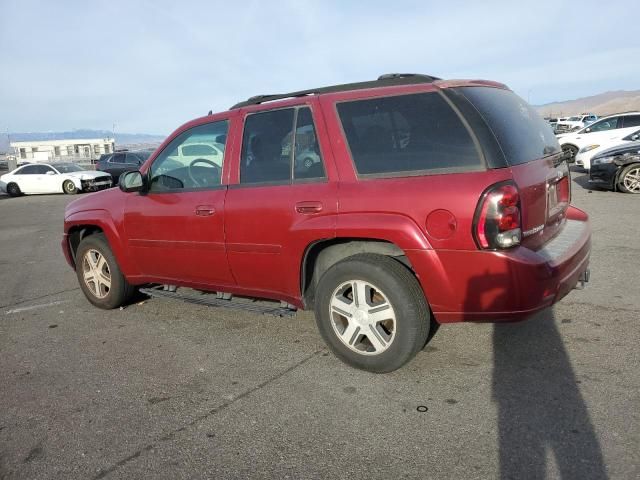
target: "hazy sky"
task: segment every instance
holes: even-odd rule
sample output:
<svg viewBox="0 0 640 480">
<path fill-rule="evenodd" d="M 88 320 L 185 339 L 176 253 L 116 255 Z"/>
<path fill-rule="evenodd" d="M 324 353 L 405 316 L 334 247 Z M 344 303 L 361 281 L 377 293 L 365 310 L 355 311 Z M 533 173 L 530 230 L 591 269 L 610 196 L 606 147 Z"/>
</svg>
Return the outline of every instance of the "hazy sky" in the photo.
<svg viewBox="0 0 640 480">
<path fill-rule="evenodd" d="M 183 122 L 212 110 L 222 110 L 251 95 L 303 89 L 331 84 L 367 80 L 389 72 L 421 72 L 447 78 L 483 78 L 502 81 L 534 105 L 615 90 L 640 88 L 640 36 L 638 32 L 638 3 L 631 1 L 528 2 L 391 1 L 175 1 L 54 1 L 0 0 L 0 132 L 63 130 L 78 128 L 110 129 L 115 122 L 117 131 L 168 134 Z"/>
</svg>

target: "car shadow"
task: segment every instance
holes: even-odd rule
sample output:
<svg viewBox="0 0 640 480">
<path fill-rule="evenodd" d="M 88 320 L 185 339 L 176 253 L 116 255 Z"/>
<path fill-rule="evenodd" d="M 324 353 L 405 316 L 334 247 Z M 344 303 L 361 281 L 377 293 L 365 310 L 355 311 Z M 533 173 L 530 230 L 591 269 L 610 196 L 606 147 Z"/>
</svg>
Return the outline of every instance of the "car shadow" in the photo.
<svg viewBox="0 0 640 480">
<path fill-rule="evenodd" d="M 577 185 L 586 190 L 591 191 L 605 191 L 607 190 L 599 187 L 600 186 L 595 186 L 589 183 L 589 176 L 588 172 L 580 167 L 572 166 L 571 169 L 571 179 L 573 184 Z"/>
<path fill-rule="evenodd" d="M 600 445 L 579 387 L 580 382 L 576 377 L 562 338 L 558 330 L 552 309 L 546 309 L 527 321 L 516 323 L 495 323 L 493 329 L 493 341 L 494 359 L 492 385 L 493 402 L 497 405 L 500 479 L 529 479 L 546 478 L 550 461 L 555 463 L 560 479 L 606 479 L 607 475 Z M 479 305 L 478 301 L 490 300 L 486 311 L 499 311 L 506 300 L 491 287 L 507 281 L 512 285 L 519 280 L 508 272 L 499 275 L 488 274 L 470 280 L 467 301 L 469 307 Z"/>
</svg>

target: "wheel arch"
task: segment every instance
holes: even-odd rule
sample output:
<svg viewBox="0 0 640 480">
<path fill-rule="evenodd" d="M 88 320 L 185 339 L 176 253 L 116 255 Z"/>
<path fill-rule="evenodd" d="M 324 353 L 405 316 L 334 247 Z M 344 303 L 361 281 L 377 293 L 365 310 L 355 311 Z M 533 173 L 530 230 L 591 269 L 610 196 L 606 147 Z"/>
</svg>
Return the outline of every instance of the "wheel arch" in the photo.
<svg viewBox="0 0 640 480">
<path fill-rule="evenodd" d="M 391 257 L 397 260 L 411 270 L 412 266 L 403 249 L 387 239 L 364 237 L 338 237 L 330 239 L 320 240 L 309 245 L 306 249 L 301 263 L 300 274 L 300 285 L 304 306 L 313 305 L 316 287 L 321 277 L 331 266 L 344 259 L 362 253 L 372 253 Z"/>
<path fill-rule="evenodd" d="M 71 257 L 75 265 L 75 257 L 78 245 L 83 238 L 98 233 L 102 233 L 106 239 L 120 268 L 125 276 L 137 274 L 136 270 L 117 230 L 114 225 L 109 213 L 103 210 L 89 210 L 75 213 L 65 219 L 65 230 L 68 240 L 68 247 L 71 253 Z"/>
</svg>

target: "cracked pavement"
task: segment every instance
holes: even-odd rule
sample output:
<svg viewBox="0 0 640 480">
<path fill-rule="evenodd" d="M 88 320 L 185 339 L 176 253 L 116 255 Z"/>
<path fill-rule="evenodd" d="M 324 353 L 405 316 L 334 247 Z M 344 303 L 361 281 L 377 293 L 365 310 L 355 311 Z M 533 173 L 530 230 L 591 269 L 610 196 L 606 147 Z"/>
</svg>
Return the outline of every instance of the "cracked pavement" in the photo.
<svg viewBox="0 0 640 480">
<path fill-rule="evenodd" d="M 640 288 L 637 276 L 640 196 L 587 190 L 584 175 L 574 172 L 573 203 L 590 213 L 593 228 L 592 279 L 586 290 L 574 291 L 553 308 L 526 322 L 496 326 L 489 324 L 445 325 L 413 362 L 393 374 L 375 375 L 346 367 L 326 351 L 309 311 L 292 318 L 277 318 L 158 299 L 142 300 L 122 310 L 100 311 L 85 300 L 59 249 L 63 209 L 73 196 L 0 197 L 0 461 L 0 479 L 251 478 L 454 478 L 640 478 L 640 386 L 638 368 Z"/>
</svg>

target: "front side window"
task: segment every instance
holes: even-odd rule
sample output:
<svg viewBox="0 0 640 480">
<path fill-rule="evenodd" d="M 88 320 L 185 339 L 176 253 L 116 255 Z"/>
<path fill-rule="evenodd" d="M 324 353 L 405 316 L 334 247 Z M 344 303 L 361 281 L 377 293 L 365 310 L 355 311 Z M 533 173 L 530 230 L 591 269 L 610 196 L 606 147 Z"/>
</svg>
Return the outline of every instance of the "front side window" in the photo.
<svg viewBox="0 0 640 480">
<path fill-rule="evenodd" d="M 227 120 L 197 126 L 182 133 L 171 142 L 155 160 L 150 168 L 149 183 L 151 192 L 158 192 L 207 189 L 221 185 L 221 176 L 224 159 L 225 144 L 228 127 Z"/>
<path fill-rule="evenodd" d="M 129 152 L 126 156 L 126 162 L 127 164 L 138 165 L 142 165 L 147 158 L 151 155 L 151 152 L 138 152 L 134 154 Z"/>
<path fill-rule="evenodd" d="M 599 121 L 587 127 L 591 133 L 592 132 L 605 131 L 618 128 L 617 125 L 620 117 L 613 117 L 611 118 Z"/>
<path fill-rule="evenodd" d="M 41 174 L 46 174 L 49 172 L 56 173 L 55 170 L 48 166 L 44 165 L 38 165 L 39 169 L 38 173 Z"/>
<path fill-rule="evenodd" d="M 62 163 L 60 164 L 56 164 L 56 169 L 57 169 L 59 173 L 68 173 L 75 172 L 84 171 L 84 169 L 74 164 L 70 163 Z"/>
<path fill-rule="evenodd" d="M 431 171 L 479 169 L 482 165 L 480 157 L 470 134 L 454 111 L 438 93 L 421 93 L 338 103 L 337 109 L 357 172 L 361 175 L 374 174 L 398 174 Z"/>
</svg>

